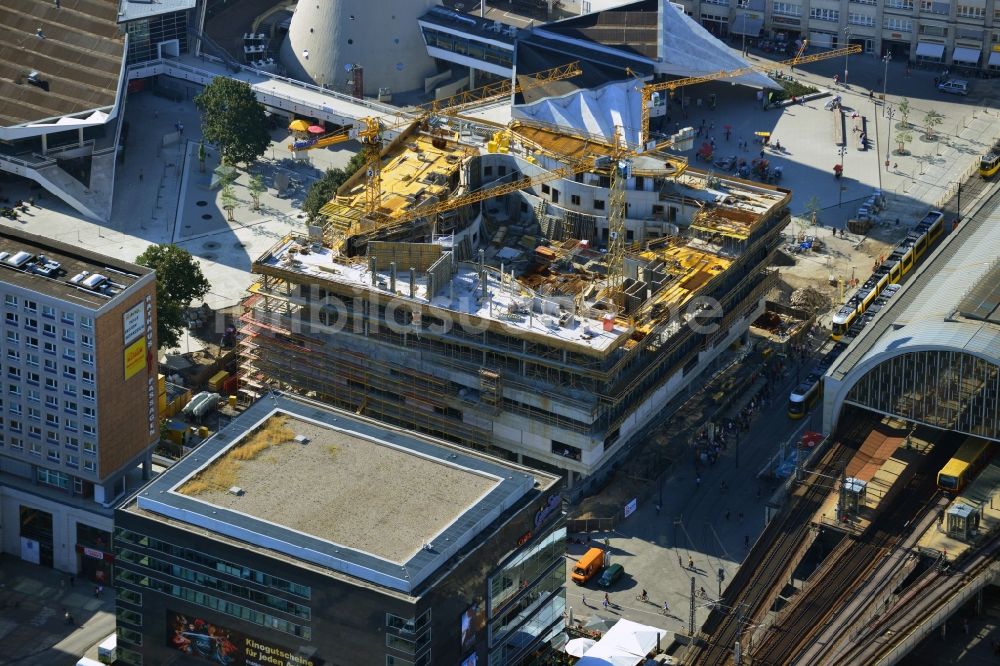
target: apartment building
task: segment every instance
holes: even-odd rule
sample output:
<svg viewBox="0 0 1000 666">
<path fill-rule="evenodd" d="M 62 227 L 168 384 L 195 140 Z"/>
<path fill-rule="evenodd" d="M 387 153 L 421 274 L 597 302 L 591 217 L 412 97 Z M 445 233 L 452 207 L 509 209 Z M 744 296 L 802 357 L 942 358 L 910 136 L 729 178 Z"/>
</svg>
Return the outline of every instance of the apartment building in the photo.
<svg viewBox="0 0 1000 666">
<path fill-rule="evenodd" d="M 802 38 L 808 38 L 813 47 L 831 48 L 855 44 L 862 45 L 865 53 L 877 57 L 891 54 L 892 61 L 946 68 L 969 74 L 1000 71 L 1000 3 L 993 0 L 957 0 L 953 2 L 932 0 L 680 0 L 686 13 L 717 35 L 729 38 L 732 44 L 753 43 L 758 39 L 782 40 L 789 45 Z"/>
<path fill-rule="evenodd" d="M 149 471 L 151 451 L 159 436 L 156 396 L 155 274 L 149 269 L 5 226 L 0 233 L 0 305 L 3 328 L 0 344 L 0 540 L 4 551 L 38 564 L 107 580 L 110 572 L 113 505 L 129 485 L 136 486 Z"/>
</svg>

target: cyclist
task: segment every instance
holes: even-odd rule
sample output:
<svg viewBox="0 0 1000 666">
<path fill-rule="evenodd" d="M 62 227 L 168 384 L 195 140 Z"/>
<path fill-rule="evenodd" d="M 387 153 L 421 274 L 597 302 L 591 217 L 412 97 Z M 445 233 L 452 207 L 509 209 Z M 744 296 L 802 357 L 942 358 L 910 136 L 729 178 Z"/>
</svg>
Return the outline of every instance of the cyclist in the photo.
<svg viewBox="0 0 1000 666">
<path fill-rule="evenodd" d="M 704 587 L 702 586 L 699 591 L 699 596 L 703 598 L 707 598 L 707 593 Z"/>
<path fill-rule="evenodd" d="M 648 601 L 648 596 L 647 591 L 643 588 L 640 598 L 640 600 L 644 602 Z"/>
</svg>

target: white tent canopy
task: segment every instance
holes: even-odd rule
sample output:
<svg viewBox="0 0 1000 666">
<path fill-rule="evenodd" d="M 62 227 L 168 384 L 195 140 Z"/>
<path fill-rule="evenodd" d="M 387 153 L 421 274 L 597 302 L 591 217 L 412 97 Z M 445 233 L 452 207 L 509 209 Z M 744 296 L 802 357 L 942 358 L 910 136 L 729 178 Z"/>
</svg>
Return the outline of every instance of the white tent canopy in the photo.
<svg viewBox="0 0 1000 666">
<path fill-rule="evenodd" d="M 648 654 L 656 649 L 659 636 L 661 646 L 663 638 L 666 634 L 665 630 L 627 620 L 621 619 L 602 637 L 600 641 L 587 651 L 576 666 L 635 666 L 643 662 Z"/>
</svg>

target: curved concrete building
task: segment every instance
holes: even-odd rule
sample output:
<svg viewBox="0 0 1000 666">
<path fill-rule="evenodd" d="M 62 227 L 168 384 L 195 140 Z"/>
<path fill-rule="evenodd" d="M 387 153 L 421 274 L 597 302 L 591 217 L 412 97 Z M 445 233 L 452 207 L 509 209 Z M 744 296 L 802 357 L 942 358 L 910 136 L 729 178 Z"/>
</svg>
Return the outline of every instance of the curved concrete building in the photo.
<svg viewBox="0 0 1000 666">
<path fill-rule="evenodd" d="M 388 87 L 395 93 L 423 88 L 425 78 L 435 72 L 434 60 L 428 56 L 417 21 L 428 9 L 438 4 L 435 0 L 301 0 L 297 6 L 290 25 L 288 36 L 281 48 L 281 60 L 291 77 L 344 91 L 352 75 L 348 71 L 353 64 L 363 67 L 364 95 L 377 95 L 380 88 Z"/>
</svg>

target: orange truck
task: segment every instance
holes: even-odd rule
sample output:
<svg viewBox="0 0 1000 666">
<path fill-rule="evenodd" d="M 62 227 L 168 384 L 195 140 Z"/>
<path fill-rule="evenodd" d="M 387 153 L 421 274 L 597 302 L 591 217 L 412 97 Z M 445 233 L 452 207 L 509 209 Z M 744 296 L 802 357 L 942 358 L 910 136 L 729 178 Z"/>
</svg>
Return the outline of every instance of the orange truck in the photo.
<svg viewBox="0 0 1000 666">
<path fill-rule="evenodd" d="M 578 561 L 572 572 L 571 577 L 574 582 L 581 585 L 584 584 L 601 571 L 605 563 L 605 552 L 602 548 L 593 547 L 588 550 Z"/>
</svg>

